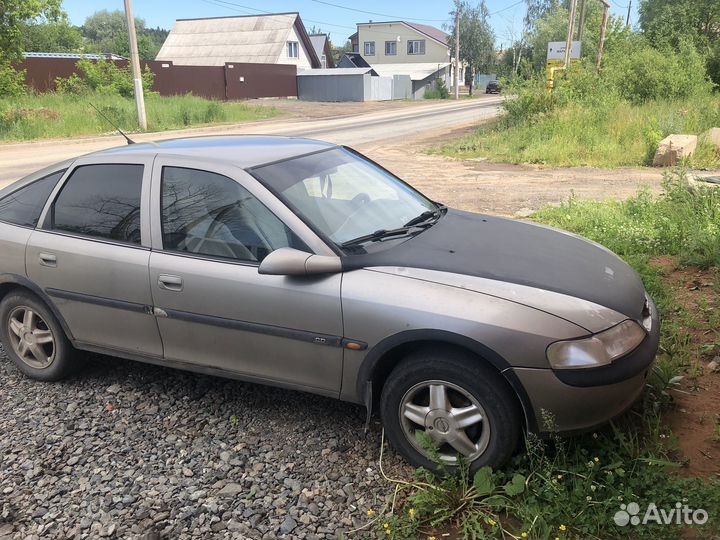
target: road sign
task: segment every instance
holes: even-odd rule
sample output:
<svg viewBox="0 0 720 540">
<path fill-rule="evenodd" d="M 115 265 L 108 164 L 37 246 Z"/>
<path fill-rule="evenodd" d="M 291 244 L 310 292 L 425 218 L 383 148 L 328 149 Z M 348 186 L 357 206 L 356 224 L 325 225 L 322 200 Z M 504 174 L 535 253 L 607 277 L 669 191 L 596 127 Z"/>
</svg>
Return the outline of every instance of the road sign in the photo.
<svg viewBox="0 0 720 540">
<path fill-rule="evenodd" d="M 558 60 L 562 66 L 564 63 L 566 47 L 566 42 L 548 42 L 547 59 L 548 66 L 557 65 Z M 580 41 L 573 41 L 570 53 L 570 60 L 579 60 L 581 55 L 581 47 L 582 45 Z"/>
</svg>

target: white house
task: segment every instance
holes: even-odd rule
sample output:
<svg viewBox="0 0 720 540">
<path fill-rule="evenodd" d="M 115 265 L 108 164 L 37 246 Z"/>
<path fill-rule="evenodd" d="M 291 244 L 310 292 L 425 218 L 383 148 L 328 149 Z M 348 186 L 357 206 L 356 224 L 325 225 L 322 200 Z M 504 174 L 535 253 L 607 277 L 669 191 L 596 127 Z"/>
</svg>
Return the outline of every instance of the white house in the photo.
<svg viewBox="0 0 720 540">
<path fill-rule="evenodd" d="M 436 79 L 442 78 L 449 87 L 451 83 L 451 60 L 448 34 L 431 26 L 404 21 L 370 22 L 357 24 L 357 32 L 349 37 L 355 52 L 381 76 L 405 75 L 411 78 L 413 85 L 413 95 L 421 98 L 425 90 L 432 85 Z"/>
<path fill-rule="evenodd" d="M 178 19 L 155 59 L 161 61 L 171 61 L 176 65 L 190 65 L 221 66 L 228 62 L 247 63 L 294 64 L 300 69 L 320 68 L 321 64 L 298 12 L 261 15 L 220 17 L 193 19 Z"/>
</svg>

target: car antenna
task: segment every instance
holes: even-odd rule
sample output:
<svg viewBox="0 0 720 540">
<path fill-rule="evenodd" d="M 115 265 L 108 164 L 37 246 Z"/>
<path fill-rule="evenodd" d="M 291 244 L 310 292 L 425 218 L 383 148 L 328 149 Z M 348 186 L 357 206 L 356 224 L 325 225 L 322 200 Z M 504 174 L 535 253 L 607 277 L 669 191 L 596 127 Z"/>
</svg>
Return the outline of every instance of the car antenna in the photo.
<svg viewBox="0 0 720 540">
<path fill-rule="evenodd" d="M 94 110 L 95 109 L 98 114 L 113 127 L 124 137 L 128 145 L 137 144 L 130 137 L 117 126 L 103 113 L 91 102 L 88 102 Z"/>
</svg>

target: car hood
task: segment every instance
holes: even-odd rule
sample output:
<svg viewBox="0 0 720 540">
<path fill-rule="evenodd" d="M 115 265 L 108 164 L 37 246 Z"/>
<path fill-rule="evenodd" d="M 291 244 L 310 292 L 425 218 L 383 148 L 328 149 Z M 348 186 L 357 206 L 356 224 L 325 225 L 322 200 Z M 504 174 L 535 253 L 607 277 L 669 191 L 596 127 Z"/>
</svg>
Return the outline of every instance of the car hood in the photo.
<svg viewBox="0 0 720 540">
<path fill-rule="evenodd" d="M 525 222 L 459 211 L 450 209 L 434 226 L 406 241 L 375 253 L 348 256 L 343 258 L 343 270 L 378 267 L 404 267 L 439 271 L 484 278 L 522 285 L 572 296 L 609 308 L 633 319 L 641 319 L 646 300 L 644 286 L 638 274 L 616 255 L 600 245 L 564 231 Z"/>
</svg>

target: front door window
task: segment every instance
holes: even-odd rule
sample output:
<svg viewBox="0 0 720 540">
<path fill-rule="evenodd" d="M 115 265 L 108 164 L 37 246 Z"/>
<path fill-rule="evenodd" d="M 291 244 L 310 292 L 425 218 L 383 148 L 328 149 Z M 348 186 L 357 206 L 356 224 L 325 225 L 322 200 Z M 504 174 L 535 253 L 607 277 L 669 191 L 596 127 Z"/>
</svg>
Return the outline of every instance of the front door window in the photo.
<svg viewBox="0 0 720 540">
<path fill-rule="evenodd" d="M 272 251 L 285 246 L 308 251 L 303 242 L 277 217 L 235 180 L 219 174 L 195 169 L 176 167 L 164 167 L 162 174 L 162 226 L 163 246 L 166 250 L 259 264 Z"/>
</svg>

